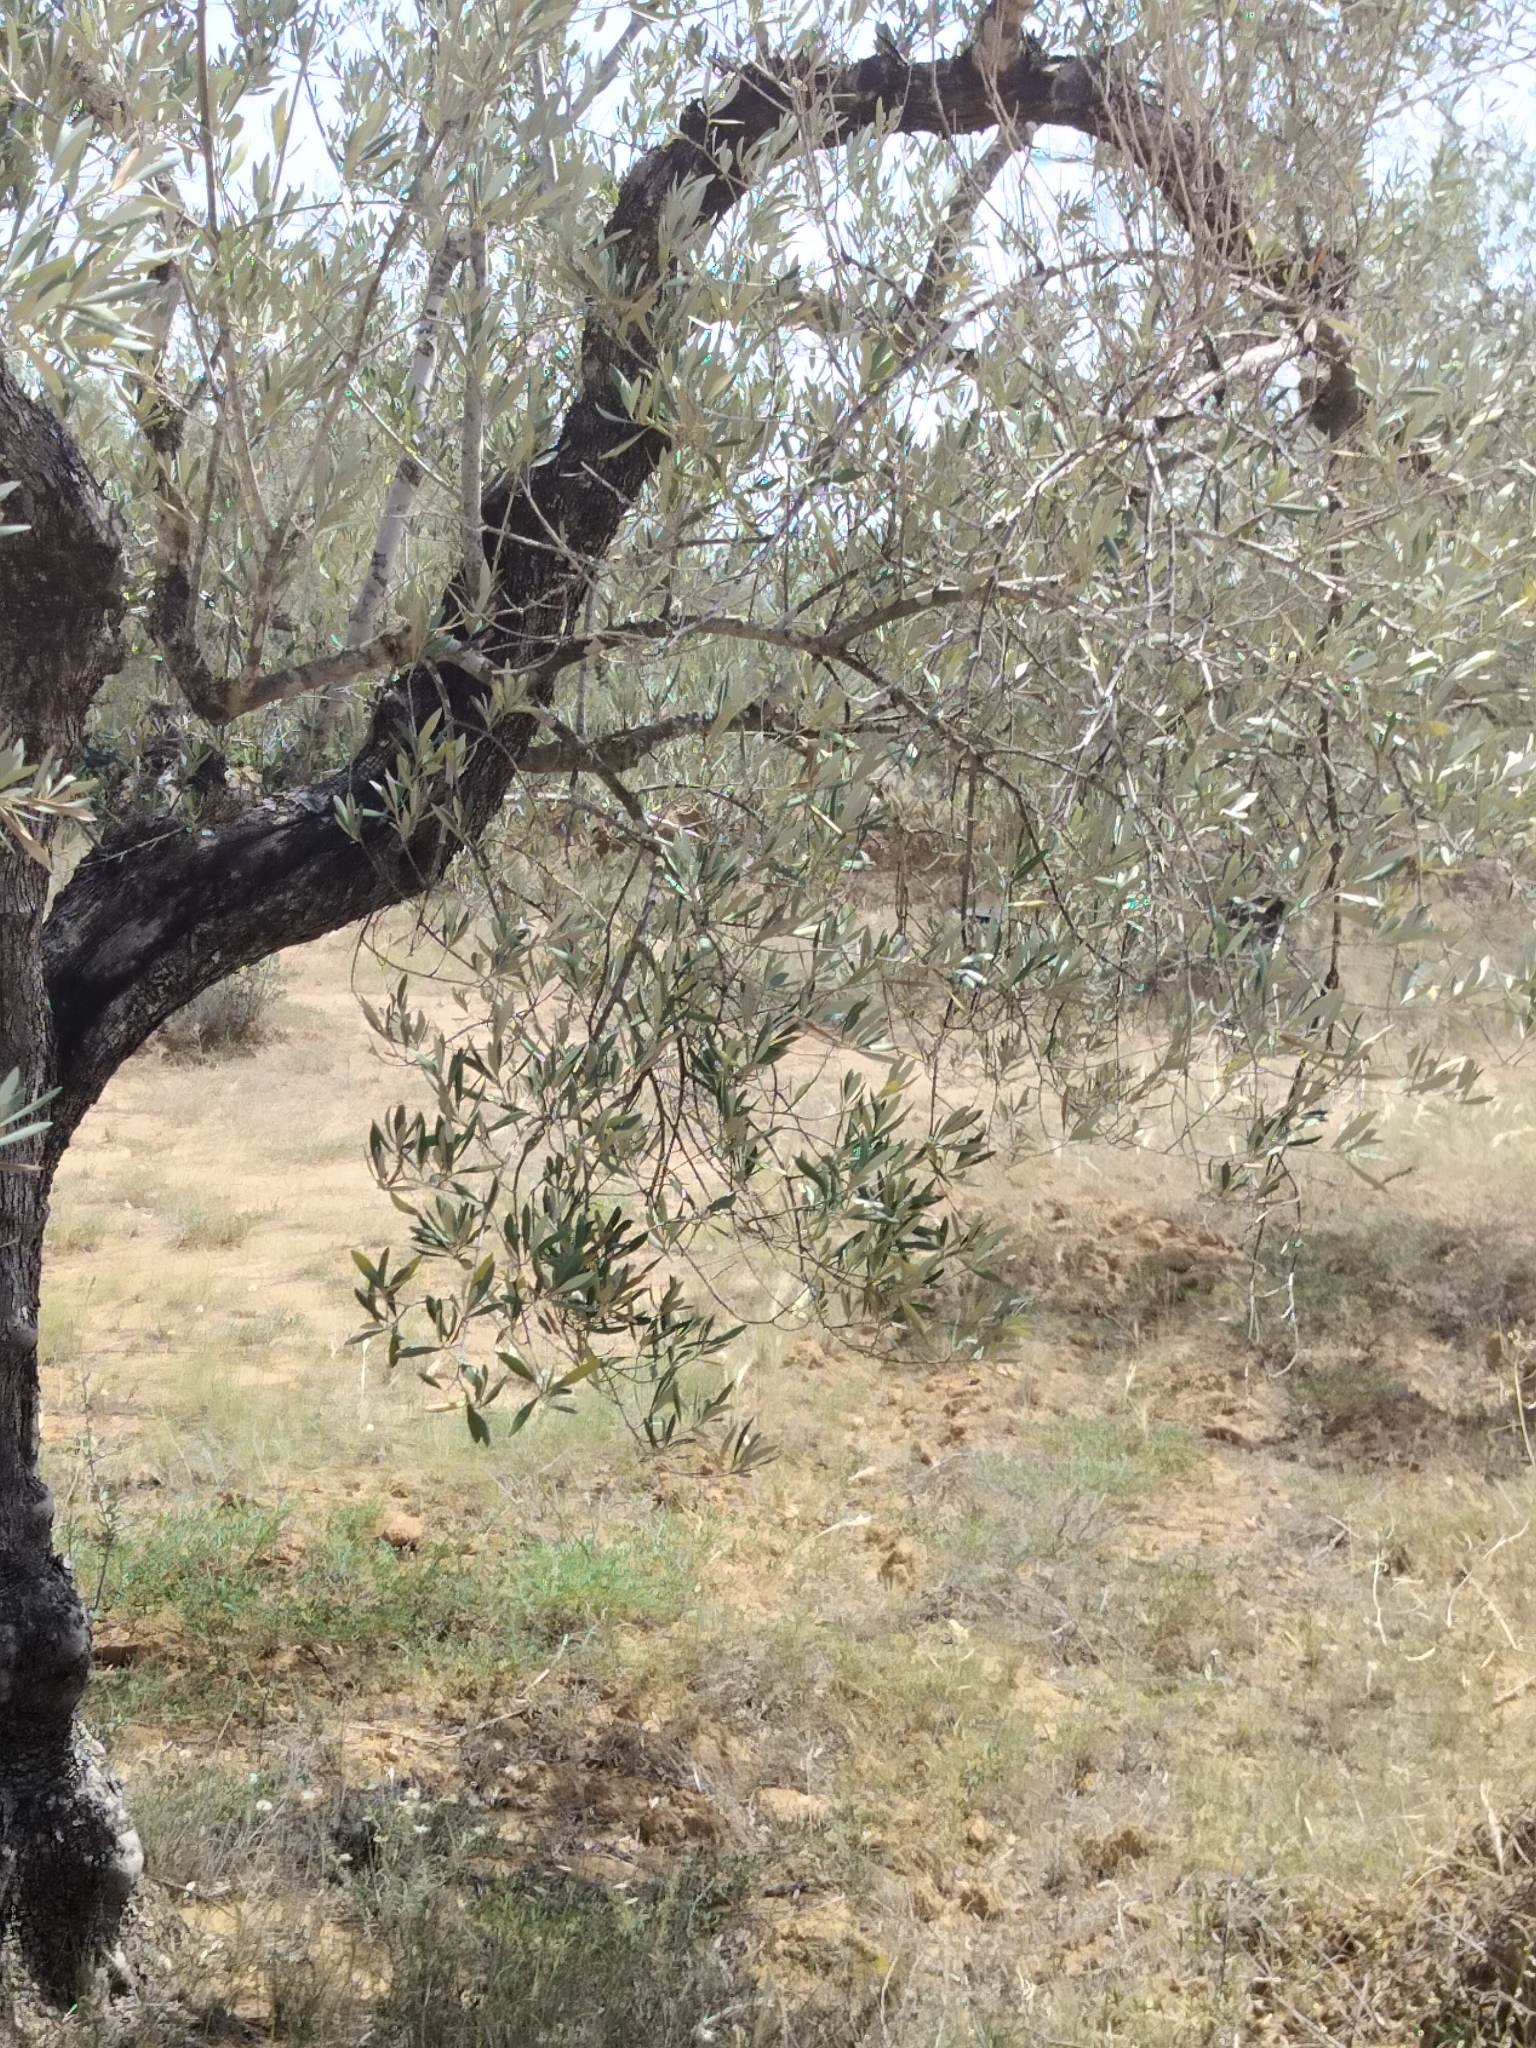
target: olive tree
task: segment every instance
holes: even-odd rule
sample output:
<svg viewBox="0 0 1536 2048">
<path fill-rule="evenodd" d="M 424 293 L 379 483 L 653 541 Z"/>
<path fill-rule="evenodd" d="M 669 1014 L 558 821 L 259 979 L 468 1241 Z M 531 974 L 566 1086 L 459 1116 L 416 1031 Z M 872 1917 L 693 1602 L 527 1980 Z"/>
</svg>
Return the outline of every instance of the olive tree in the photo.
<svg viewBox="0 0 1536 2048">
<path fill-rule="evenodd" d="M 816 1132 L 780 1066 L 799 1037 L 928 1061 L 964 1038 L 1006 1124 L 1053 1104 L 1062 1129 L 1113 1130 L 1189 1073 L 1202 1031 L 1263 1082 L 1227 1176 L 1270 1184 L 1368 1043 L 1341 977 L 1342 920 L 1365 913 L 1405 946 L 1424 931 L 1419 879 L 1526 819 L 1528 760 L 1510 741 L 1524 679 L 1500 646 L 1526 619 L 1522 281 L 1478 267 L 1499 230 L 1461 193 L 1460 272 L 1423 277 L 1457 146 L 1417 164 L 1444 88 L 1478 66 L 1498 26 L 1472 6 L 1140 10 L 1133 35 L 1085 16 L 1029 26 L 1011 0 L 962 11 L 576 15 L 560 0 L 347 13 L 299 0 L 232 17 L 107 5 L 13 8 L 0 45 L 0 203 L 7 211 L 0 408 L 0 1220 L 0 1921 L 45 1993 L 69 2001 L 112 1936 L 142 1860 L 116 1785 L 78 1719 L 91 1638 L 40 1475 L 39 1307 L 50 1183 L 73 1133 L 114 1073 L 178 1007 L 252 962 L 458 882 L 437 933 L 467 983 L 468 1035 L 432 1031 L 402 986 L 376 1021 L 429 1075 L 436 1101 L 375 1129 L 374 1168 L 412 1214 L 412 1260 L 362 1259 L 370 1326 L 400 1355 L 457 1376 L 478 1434 L 499 1391 L 559 1401 L 583 1378 L 640 1370 L 654 1437 L 691 1423 L 682 1376 L 731 1334 L 662 1271 L 719 1220 L 789 1242 L 820 1302 L 859 1315 L 919 1312 L 948 1262 L 986 1256 L 947 1194 L 985 1147 L 988 1119 L 847 1068 Z M 150 688 L 177 698 L 187 772 L 141 781 L 66 880 L 49 866 L 81 804 L 87 728 L 109 706 L 131 749 L 151 731 Z M 953 844 L 931 903 L 862 909 L 857 889 L 877 836 L 934 803 Z M 538 864 L 526 792 L 554 777 L 612 881 L 575 908 L 558 858 Z M 1291 915 L 1321 934 L 1320 965 L 1288 975 L 1269 941 Z M 745 819 L 734 839 L 685 814 L 685 788 Z M 1161 994 L 1160 1039 L 1131 1050 L 1123 1020 Z M 662 762 L 672 808 L 634 778 Z M 1471 1085 L 1430 1058 L 1425 1087 Z"/>
</svg>

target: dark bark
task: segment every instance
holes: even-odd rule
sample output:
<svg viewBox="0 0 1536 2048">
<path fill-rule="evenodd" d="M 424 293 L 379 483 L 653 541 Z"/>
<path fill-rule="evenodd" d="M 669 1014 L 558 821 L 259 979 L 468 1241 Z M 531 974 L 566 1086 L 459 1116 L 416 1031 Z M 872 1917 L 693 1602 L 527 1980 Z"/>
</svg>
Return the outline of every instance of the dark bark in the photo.
<svg viewBox="0 0 1536 2048">
<path fill-rule="evenodd" d="M 64 427 L 19 388 L 0 361 L 0 484 L 16 485 L 0 502 L 0 524 L 27 528 L 0 540 L 0 737 L 21 737 L 31 760 L 49 751 L 73 754 L 78 748 L 84 717 L 100 680 L 118 664 L 123 610 L 121 541 L 106 501 Z"/>
<path fill-rule="evenodd" d="M 0 740 L 20 738 L 29 761 L 78 754 L 86 709 L 100 682 L 119 660 L 123 567 L 120 537 L 105 498 L 61 425 L 21 391 L 0 363 L 0 480 L 15 484 L 3 501 L 5 522 L 23 529 L 0 540 Z M 6 1151 L 0 1176 L 0 1530 L 21 1470 L 36 1463 L 36 1314 L 47 1190 L 40 1140 Z M 0 1076 L 18 1070 L 28 1097 L 44 1095 L 56 1079 L 56 1056 L 42 947 L 48 876 L 43 866 L 0 829 Z"/>
<path fill-rule="evenodd" d="M 109 1945 L 143 1865 L 138 1840 L 101 1752 L 75 1717 L 90 1671 L 90 1625 L 73 1577 L 52 1543 L 53 1499 L 36 1471 L 38 1288 L 47 1191 L 44 1175 L 9 1171 L 0 1176 L 0 1379 L 6 1406 L 0 1418 L 0 1946 L 13 1934 L 25 1964 L 44 1995 L 63 2005 L 82 1995 L 98 1955 Z"/>
<path fill-rule="evenodd" d="M 138 1844 L 99 1752 L 74 1719 L 90 1670 L 90 1625 L 67 1566 L 52 1548 L 52 1500 L 39 1475 L 39 1313 L 43 1239 L 51 1173 L 41 1136 L 0 1154 L 0 1943 L 12 1933 L 37 1984 L 60 2003 L 77 1996 L 97 1952 L 110 1939 L 140 1866 Z M 90 697 L 119 657 L 122 571 L 120 540 L 104 498 L 63 429 L 0 369 L 0 438 L 5 480 L 17 483 L 3 502 L 4 518 L 26 529 L 0 541 L 0 738 L 21 737 L 29 760 L 76 754 Z M 18 1070 L 29 1098 L 47 1094 L 57 1070 L 41 948 L 49 877 L 42 864 L 0 831 L 0 1076 Z"/>
</svg>

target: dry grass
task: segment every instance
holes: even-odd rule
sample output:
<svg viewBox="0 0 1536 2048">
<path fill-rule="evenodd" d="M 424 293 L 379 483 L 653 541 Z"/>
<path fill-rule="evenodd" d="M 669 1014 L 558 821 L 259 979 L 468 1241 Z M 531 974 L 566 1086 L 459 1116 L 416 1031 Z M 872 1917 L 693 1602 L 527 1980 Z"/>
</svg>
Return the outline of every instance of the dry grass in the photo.
<svg viewBox="0 0 1536 2048">
<path fill-rule="evenodd" d="M 264 962 L 241 970 L 202 993 L 163 1024 L 156 1040 L 168 1058 L 180 1061 L 215 1061 L 250 1054 L 271 1035 L 271 1014 L 279 998 L 279 977 L 274 963 Z"/>
<path fill-rule="evenodd" d="M 1529 1139 L 1489 1140 L 1533 1121 L 1520 1074 L 1501 1075 L 1499 1106 L 1451 1127 L 1388 1103 L 1395 1141 L 1429 1169 L 1370 1198 L 1320 1164 L 1305 1192 L 1316 1229 L 1297 1283 L 1298 1329 L 1251 1347 L 1240 1222 L 1195 1210 L 1169 1162 L 1071 1154 L 998 1170 L 981 1195 L 1014 1246 L 1001 1300 L 957 1303 L 945 1345 L 883 1362 L 760 1327 L 747 1340 L 755 1406 L 783 1455 L 750 1481 L 641 1462 L 610 1416 L 594 1411 L 479 1454 L 413 1382 L 386 1383 L 355 1349 L 347 1251 L 391 1230 L 360 1159 L 367 1117 L 395 1084 L 375 1066 L 348 987 L 349 951 L 330 941 L 289 960 L 281 1036 L 239 1063 L 190 1071 L 147 1057 L 120 1075 L 69 1158 L 58 1190 L 46 1332 L 52 1478 L 108 1658 L 91 1695 L 141 1815 L 153 1877 L 135 1933 L 139 2001 L 68 2023 L 62 2038 L 152 2048 L 211 2038 L 349 2048 L 521 2048 L 522 2043 L 1127 2044 L 1520 2042 L 1519 1976 L 1479 1980 L 1473 1956 L 1507 1949 L 1523 1912 L 1524 1823 L 1536 1735 L 1536 1481 L 1518 1424 Z M 422 1523 L 414 1549 L 379 1540 L 390 1515 Z"/>
</svg>

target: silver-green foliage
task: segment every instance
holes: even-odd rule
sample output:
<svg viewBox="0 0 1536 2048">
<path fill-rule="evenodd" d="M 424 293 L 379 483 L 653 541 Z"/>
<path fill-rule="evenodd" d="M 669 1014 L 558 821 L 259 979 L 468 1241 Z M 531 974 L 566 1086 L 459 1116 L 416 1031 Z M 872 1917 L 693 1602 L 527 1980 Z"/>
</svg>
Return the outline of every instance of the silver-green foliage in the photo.
<svg viewBox="0 0 1536 2048">
<path fill-rule="evenodd" d="M 635 849 L 619 891 L 588 903 L 571 891 L 501 884 L 445 912 L 435 979 L 454 982 L 456 1018 L 438 1027 L 416 1006 L 408 977 L 369 1016 L 381 1038 L 409 1060 L 426 1087 L 426 1106 L 400 1105 L 370 1133 L 373 1172 L 409 1220 L 408 1259 L 357 1255 L 370 1337 L 385 1336 L 391 1365 L 409 1359 L 434 1384 L 456 1379 L 475 1435 L 487 1434 L 484 1410 L 504 1396 L 514 1431 L 591 1380 L 617 1396 L 653 1446 L 671 1445 L 721 1419 L 733 1389 L 723 1356 L 742 1332 L 730 1309 L 744 1297 L 742 1264 L 794 1265 L 801 1313 L 844 1324 L 921 1323 L 951 1273 L 981 1266 L 995 1250 L 990 1232 L 955 1215 L 948 1194 L 987 1154 L 980 1113 L 965 1107 L 932 1122 L 909 1086 L 910 1066 L 891 1057 L 880 987 L 895 941 L 831 901 L 820 872 L 826 834 L 784 828 L 753 856 L 673 830 Z M 730 1435 L 732 1462 L 749 1466 L 762 1451 L 750 1422 Z"/>
<path fill-rule="evenodd" d="M 1343 1108 L 1391 1047 L 1412 1092 L 1475 1100 L 1476 1071 L 1407 1025 L 1454 1008 L 1519 1036 L 1536 1002 L 1529 905 L 1536 774 L 1530 682 L 1536 459 L 1527 153 L 1455 119 L 1470 76 L 1507 58 L 1521 11 L 1489 4 L 1138 10 L 1125 62 L 1242 187 L 1242 235 L 1208 234 L 1115 135 L 1059 164 L 1058 136 L 904 140 L 883 119 L 831 150 L 819 111 L 798 106 L 756 155 L 726 226 L 701 237 L 697 177 L 665 198 L 659 279 L 638 294 L 601 224 L 636 151 L 669 135 L 706 55 L 727 73 L 759 47 L 837 60 L 881 46 L 964 48 L 975 10 L 891 10 L 754 8 L 708 32 L 693 16 L 640 16 L 594 71 L 581 10 L 545 3 L 353 11 L 280 0 L 220 39 L 206 17 L 102 6 L 14 10 L 3 31 L 4 171 L 16 219 L 0 280 L 9 331 L 120 489 L 145 580 L 191 565 L 205 654 L 244 687 L 265 667 L 288 677 L 234 739 L 264 770 L 293 751 L 304 658 L 339 651 L 386 535 L 399 529 L 381 622 L 427 657 L 475 466 L 539 464 L 580 375 L 580 320 L 643 339 L 651 366 L 618 381 L 614 445 L 657 425 L 668 452 L 591 590 L 586 651 L 542 702 L 509 822 L 430 910 L 457 1019 L 430 1023 L 409 974 L 375 1020 L 427 1090 L 376 1126 L 373 1166 L 408 1218 L 408 1257 L 362 1261 L 370 1322 L 396 1356 L 461 1385 L 475 1428 L 496 1399 L 520 1421 L 593 1379 L 637 1395 L 640 1426 L 663 1442 L 714 1420 L 747 1290 L 721 1276 L 745 1258 L 781 1309 L 867 1327 L 922 1319 L 957 1273 L 987 1268 L 995 1249 L 956 1191 L 987 1150 L 1089 1138 L 1184 1143 L 1224 1193 L 1283 1200 L 1301 1146 L 1375 1175 L 1376 1118 Z M 372 796 L 403 836 L 453 824 L 466 744 L 423 731 Z M 1455 889 L 1495 870 L 1513 907 L 1497 948 L 1480 944 Z M 1049 48 L 1116 40 L 1115 20 L 1042 20 Z M 144 452 L 170 392 L 184 428 L 171 455 Z M 1329 411 L 1322 387 L 1345 361 L 1357 405 Z M 561 821 L 541 798 L 570 777 Z M 28 816 L 15 782 L 0 824 Z"/>
</svg>

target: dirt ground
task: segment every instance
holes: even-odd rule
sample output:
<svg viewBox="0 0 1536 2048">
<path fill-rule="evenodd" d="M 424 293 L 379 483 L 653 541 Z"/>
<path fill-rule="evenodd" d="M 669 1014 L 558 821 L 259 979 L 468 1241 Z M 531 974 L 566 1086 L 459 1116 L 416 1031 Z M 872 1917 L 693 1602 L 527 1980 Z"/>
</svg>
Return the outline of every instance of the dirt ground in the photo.
<svg viewBox="0 0 1536 2048">
<path fill-rule="evenodd" d="M 959 1302 L 942 1337 L 887 1357 L 762 1323 L 742 1340 L 748 1402 L 779 1454 L 740 1480 L 697 1451 L 657 1464 L 598 1408 L 477 1451 L 456 1414 L 355 1346 L 350 1249 L 389 1242 L 393 1217 L 364 1165 L 367 1121 L 400 1092 L 356 1009 L 351 945 L 337 938 L 288 957 L 274 1036 L 251 1057 L 178 1065 L 150 1049 L 119 1075 L 70 1153 L 57 1190 L 45 1324 L 50 1469 L 69 1546 L 98 1611 L 99 1674 L 90 1700 L 143 1824 L 151 1876 L 127 1946 L 137 1991 L 67 2024 L 73 2038 L 149 2041 L 1151 2043 L 1525 2041 L 1536 1692 L 1536 1574 L 1524 1324 L 1536 1321 L 1536 1253 L 1519 1074 L 1454 1128 L 1401 1107 L 1389 1135 L 1414 1173 L 1380 1192 L 1318 1178 L 1293 1338 L 1271 1301 L 1254 1340 L 1242 1220 L 1205 1206 L 1178 1161 L 1077 1154 L 998 1166 L 974 1197 L 1008 1233 L 1007 1306 Z"/>
</svg>

